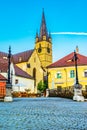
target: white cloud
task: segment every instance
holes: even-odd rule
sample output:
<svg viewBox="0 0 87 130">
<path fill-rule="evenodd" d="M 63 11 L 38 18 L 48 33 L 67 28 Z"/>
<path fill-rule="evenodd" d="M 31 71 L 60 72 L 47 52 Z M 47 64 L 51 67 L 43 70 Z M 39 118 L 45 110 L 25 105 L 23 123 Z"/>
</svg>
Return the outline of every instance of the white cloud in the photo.
<svg viewBox="0 0 87 130">
<path fill-rule="evenodd" d="M 50 34 L 55 35 L 87 35 L 87 32 L 53 32 Z"/>
</svg>

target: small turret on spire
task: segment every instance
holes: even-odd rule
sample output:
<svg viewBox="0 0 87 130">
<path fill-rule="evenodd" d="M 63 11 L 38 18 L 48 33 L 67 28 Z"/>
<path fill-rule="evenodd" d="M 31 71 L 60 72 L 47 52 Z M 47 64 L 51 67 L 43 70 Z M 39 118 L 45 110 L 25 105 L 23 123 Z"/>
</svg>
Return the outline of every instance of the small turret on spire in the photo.
<svg viewBox="0 0 87 130">
<path fill-rule="evenodd" d="M 39 41 L 38 30 L 36 33 L 36 43 Z"/>
<path fill-rule="evenodd" d="M 48 39 L 49 37 L 49 42 L 52 42 L 51 33 L 49 31 L 49 36 Z"/>
</svg>

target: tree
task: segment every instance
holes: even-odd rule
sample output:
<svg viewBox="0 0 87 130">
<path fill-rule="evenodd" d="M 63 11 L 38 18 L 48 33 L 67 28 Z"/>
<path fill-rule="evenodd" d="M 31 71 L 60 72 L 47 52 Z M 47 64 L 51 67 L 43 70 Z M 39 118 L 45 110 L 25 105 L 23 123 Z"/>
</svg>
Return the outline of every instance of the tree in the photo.
<svg viewBox="0 0 87 130">
<path fill-rule="evenodd" d="M 37 89 L 41 92 L 45 92 L 45 91 L 47 88 L 47 81 L 43 82 L 44 81 L 40 81 L 38 84 Z"/>
</svg>

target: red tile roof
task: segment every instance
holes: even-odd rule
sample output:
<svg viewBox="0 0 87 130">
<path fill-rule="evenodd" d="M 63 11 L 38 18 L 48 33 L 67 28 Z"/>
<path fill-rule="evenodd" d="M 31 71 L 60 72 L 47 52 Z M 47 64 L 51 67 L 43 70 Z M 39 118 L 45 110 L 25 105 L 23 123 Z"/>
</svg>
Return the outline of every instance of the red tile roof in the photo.
<svg viewBox="0 0 87 130">
<path fill-rule="evenodd" d="M 53 63 L 46 68 L 52 68 L 61 67 L 65 67 L 74 66 L 74 62 L 72 60 L 74 56 L 74 52 L 73 52 L 68 55 Z M 77 52 L 77 56 L 78 58 L 77 63 L 79 66 L 83 65 L 87 65 L 87 57 L 78 53 Z"/>
<path fill-rule="evenodd" d="M 8 66 L 8 58 L 7 60 L 5 56 L 7 55 L 2 55 L 5 53 L 0 52 L 0 57 L 1 55 L 0 60 L 0 72 L 6 72 L 7 74 Z M 21 69 L 15 65 L 14 64 L 15 70 L 15 75 L 26 78 L 31 79 L 33 79 L 33 77 L 29 75 L 29 74 L 25 72 Z M 3 59 L 3 57 L 4 57 L 4 58 Z"/>
<path fill-rule="evenodd" d="M 7 72 L 8 68 L 8 63 L 4 62 L 6 63 L 0 62 L 0 72 Z"/>
<path fill-rule="evenodd" d="M 0 52 L 0 58 L 7 57 L 8 57 L 8 54 L 3 52 Z"/>
<path fill-rule="evenodd" d="M 15 75 L 18 76 L 26 78 L 33 79 L 33 77 L 18 67 L 19 66 L 14 65 L 15 71 Z"/>
<path fill-rule="evenodd" d="M 0 74 L 0 81 L 3 80 L 7 80 L 4 76 Z"/>
<path fill-rule="evenodd" d="M 13 61 L 15 64 L 23 62 L 27 62 L 28 60 L 31 56 L 34 50 L 30 50 L 23 52 L 13 55 Z"/>
</svg>

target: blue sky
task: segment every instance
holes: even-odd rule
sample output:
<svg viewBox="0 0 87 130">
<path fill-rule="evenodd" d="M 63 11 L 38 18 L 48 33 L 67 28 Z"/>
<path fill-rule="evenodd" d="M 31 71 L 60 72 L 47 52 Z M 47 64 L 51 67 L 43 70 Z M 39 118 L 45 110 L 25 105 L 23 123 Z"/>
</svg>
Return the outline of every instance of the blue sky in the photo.
<svg viewBox="0 0 87 130">
<path fill-rule="evenodd" d="M 1 0 L 0 3 L 0 51 L 7 52 L 8 52 L 9 45 L 11 45 L 13 55 L 15 53 L 16 53 L 28 50 L 33 49 L 35 44 L 35 39 L 36 31 L 37 29 L 39 33 L 41 23 L 42 13 L 43 7 L 45 14 L 46 22 L 48 30 L 52 33 L 53 53 L 53 61 L 55 61 L 68 54 L 75 50 L 76 46 L 80 47 L 79 48 L 79 52 L 82 54 L 87 56 L 87 0 Z"/>
</svg>

